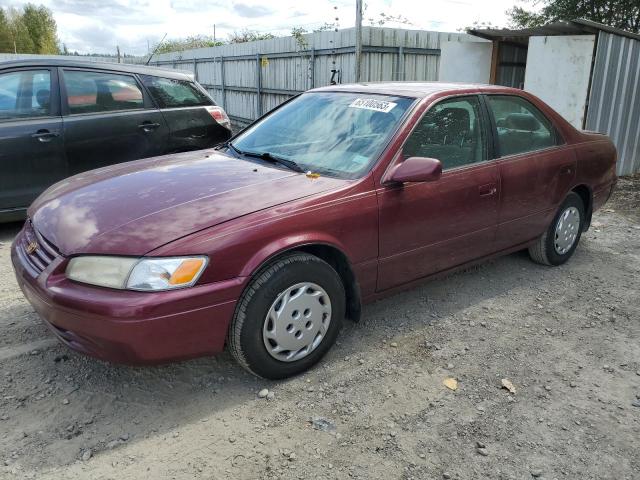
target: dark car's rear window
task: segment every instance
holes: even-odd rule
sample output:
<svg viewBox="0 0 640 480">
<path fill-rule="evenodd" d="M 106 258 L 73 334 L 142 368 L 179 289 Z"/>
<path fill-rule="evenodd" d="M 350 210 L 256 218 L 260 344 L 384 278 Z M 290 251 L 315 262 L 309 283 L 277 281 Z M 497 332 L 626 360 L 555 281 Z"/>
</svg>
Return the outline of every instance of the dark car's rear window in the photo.
<svg viewBox="0 0 640 480">
<path fill-rule="evenodd" d="M 210 105 L 214 105 L 210 98 L 201 91 L 194 83 L 187 81 L 151 76 L 142 76 L 143 84 L 150 90 L 151 94 L 160 108 L 171 108 Z"/>
</svg>

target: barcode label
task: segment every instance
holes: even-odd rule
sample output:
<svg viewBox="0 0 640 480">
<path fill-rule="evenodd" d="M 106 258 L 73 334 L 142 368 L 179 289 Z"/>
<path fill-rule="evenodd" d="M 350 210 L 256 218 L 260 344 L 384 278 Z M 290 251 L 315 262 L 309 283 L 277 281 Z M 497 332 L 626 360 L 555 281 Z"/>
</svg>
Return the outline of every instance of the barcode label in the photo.
<svg viewBox="0 0 640 480">
<path fill-rule="evenodd" d="M 349 106 L 351 108 L 357 108 L 387 113 L 393 109 L 397 104 L 393 102 L 386 101 L 374 99 L 358 98 L 352 102 Z"/>
</svg>

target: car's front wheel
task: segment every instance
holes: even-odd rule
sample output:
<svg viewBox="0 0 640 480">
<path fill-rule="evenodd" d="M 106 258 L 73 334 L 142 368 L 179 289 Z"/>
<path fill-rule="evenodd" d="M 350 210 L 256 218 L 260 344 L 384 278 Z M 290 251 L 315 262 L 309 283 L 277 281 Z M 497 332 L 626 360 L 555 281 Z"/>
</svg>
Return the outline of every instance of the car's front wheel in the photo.
<svg viewBox="0 0 640 480">
<path fill-rule="evenodd" d="M 585 209 L 584 204 L 580 196 L 574 192 L 570 192 L 567 196 L 557 212 L 549 227 L 537 241 L 529 249 L 530 256 L 535 262 L 547 265 L 556 266 L 565 263 L 573 254 L 578 244 L 584 227 L 585 217 Z"/>
<path fill-rule="evenodd" d="M 345 314 L 345 291 L 340 276 L 330 265 L 318 257 L 306 253 L 297 252 L 278 258 L 263 269 L 251 282 L 241 297 L 229 330 L 228 345 L 232 354 L 241 365 L 253 374 L 270 379 L 281 379 L 303 372 L 319 361 L 335 341 Z"/>
</svg>

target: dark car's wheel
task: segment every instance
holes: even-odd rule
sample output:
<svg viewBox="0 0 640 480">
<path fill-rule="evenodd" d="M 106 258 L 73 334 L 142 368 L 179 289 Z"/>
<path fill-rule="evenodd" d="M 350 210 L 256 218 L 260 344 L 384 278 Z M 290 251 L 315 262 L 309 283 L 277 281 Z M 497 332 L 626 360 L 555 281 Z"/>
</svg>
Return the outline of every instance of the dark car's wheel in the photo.
<svg viewBox="0 0 640 480">
<path fill-rule="evenodd" d="M 582 198 L 572 191 L 565 199 L 555 216 L 550 226 L 534 245 L 529 248 L 530 257 L 538 263 L 555 266 L 563 264 L 571 257 L 577 246 L 583 230 L 585 218 L 585 210 Z"/>
<path fill-rule="evenodd" d="M 229 331 L 228 345 L 232 354 L 241 365 L 253 374 L 270 379 L 281 379 L 301 373 L 317 363 L 335 342 L 345 314 L 345 290 L 339 275 L 329 264 L 317 257 L 304 253 L 293 253 L 275 260 L 261 271 L 251 282 L 241 297 Z"/>
</svg>

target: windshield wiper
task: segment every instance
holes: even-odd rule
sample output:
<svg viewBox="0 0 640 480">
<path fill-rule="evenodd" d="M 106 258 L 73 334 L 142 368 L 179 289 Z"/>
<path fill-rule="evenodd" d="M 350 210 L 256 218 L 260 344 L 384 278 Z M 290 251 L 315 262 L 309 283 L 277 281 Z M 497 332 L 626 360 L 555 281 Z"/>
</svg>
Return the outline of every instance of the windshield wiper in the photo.
<svg viewBox="0 0 640 480">
<path fill-rule="evenodd" d="M 290 169 L 301 173 L 305 173 L 305 170 L 298 164 L 296 162 L 277 155 L 275 155 L 269 152 L 260 152 L 240 151 L 229 142 L 229 146 L 236 152 L 249 157 L 259 158 L 266 161 L 283 165 Z"/>
<path fill-rule="evenodd" d="M 215 150 L 219 150 L 223 148 L 229 148 L 233 150 L 237 154 L 241 153 L 232 143 L 230 140 L 228 140 L 214 147 Z"/>
<path fill-rule="evenodd" d="M 305 174 L 305 170 L 298 164 L 296 162 L 277 155 L 272 154 L 269 152 L 259 152 L 243 151 L 234 146 L 231 141 L 227 141 L 215 148 L 229 148 L 237 154 L 260 159 L 273 163 L 281 164 L 292 170 Z"/>
</svg>

